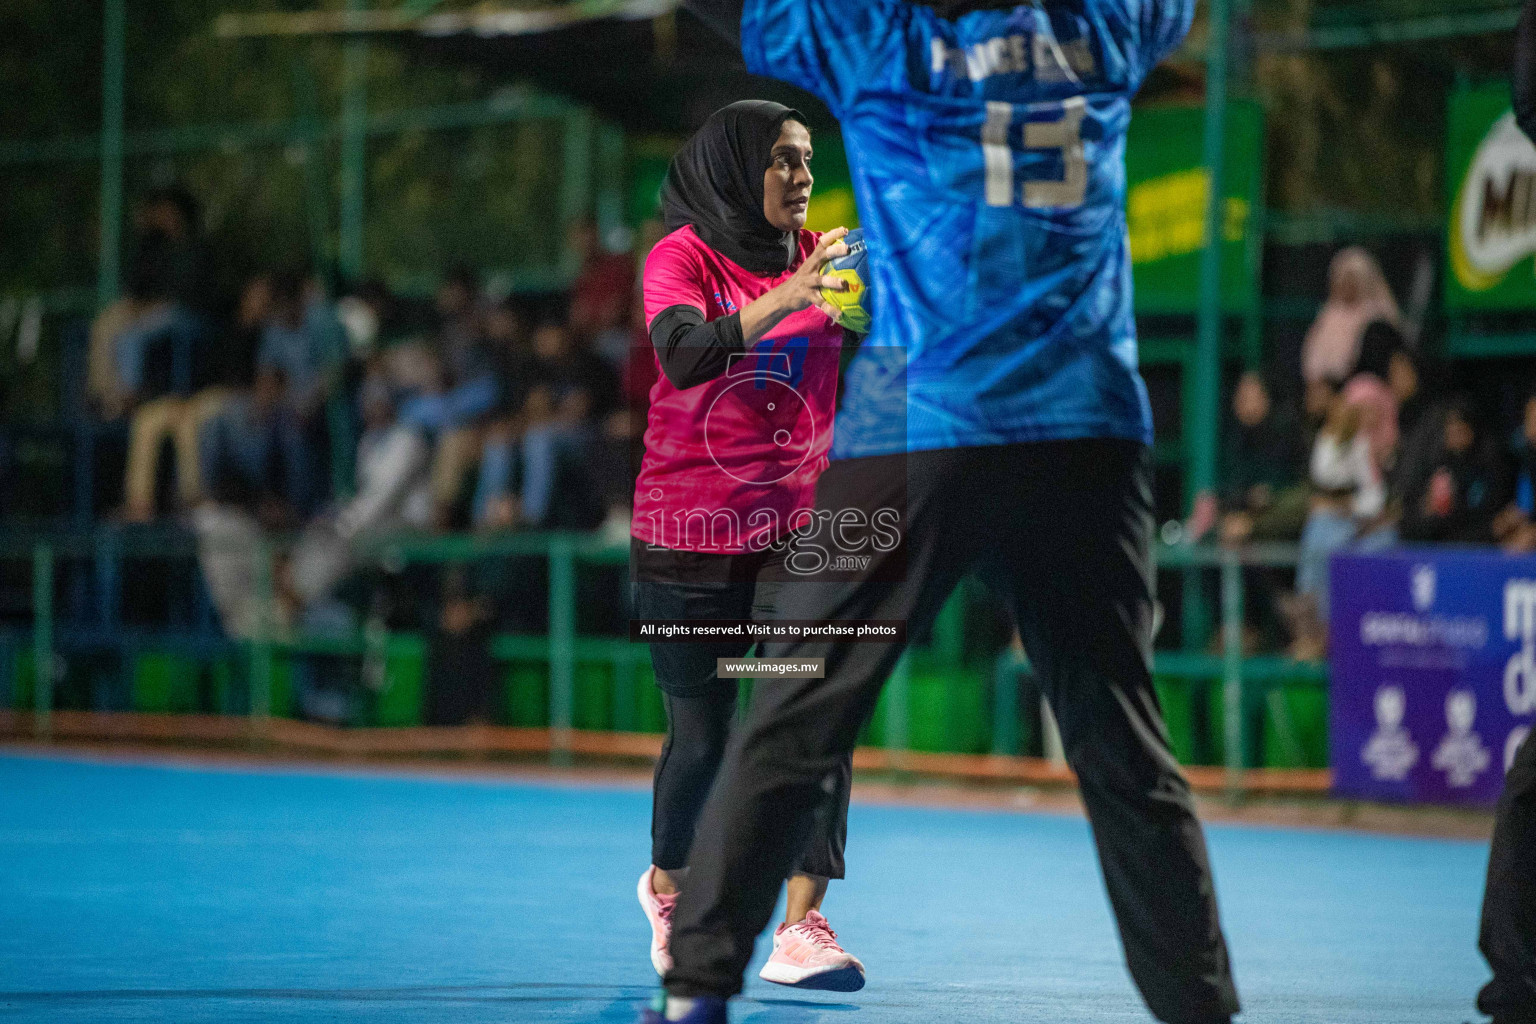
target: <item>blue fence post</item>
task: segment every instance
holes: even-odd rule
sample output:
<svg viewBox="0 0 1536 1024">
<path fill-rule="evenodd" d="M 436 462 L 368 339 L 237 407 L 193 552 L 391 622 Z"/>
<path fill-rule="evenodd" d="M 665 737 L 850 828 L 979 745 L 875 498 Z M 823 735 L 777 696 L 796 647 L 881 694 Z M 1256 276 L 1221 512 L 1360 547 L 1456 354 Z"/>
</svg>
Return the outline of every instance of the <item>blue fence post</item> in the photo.
<svg viewBox="0 0 1536 1024">
<path fill-rule="evenodd" d="M 54 550 L 48 542 L 40 542 L 35 546 L 33 554 L 33 627 L 35 736 L 42 742 L 51 741 L 53 729 L 54 675 L 55 666 L 53 624 Z"/>
<path fill-rule="evenodd" d="M 906 755 L 910 745 L 910 688 L 911 654 L 910 648 L 903 652 L 886 686 L 886 699 L 885 744 L 891 768 L 898 772 L 906 772 L 908 761 Z"/>
<path fill-rule="evenodd" d="M 1221 585 L 1224 727 L 1227 797 L 1235 801 L 1242 795 L 1243 775 L 1246 764 L 1244 741 L 1246 712 L 1243 673 L 1243 621 L 1244 617 L 1241 563 L 1235 553 L 1226 550 L 1222 556 L 1220 569 Z"/>
<path fill-rule="evenodd" d="M 94 514 L 95 478 L 94 474 L 98 435 L 94 424 L 83 415 L 74 424 L 73 479 L 73 490 L 71 516 L 74 528 L 78 530 L 88 530 L 91 526 Z"/>
<path fill-rule="evenodd" d="M 564 536 L 552 540 L 549 549 L 549 651 L 551 762 L 559 766 L 570 765 L 574 709 L 574 695 L 576 614 L 575 557 L 572 542 Z"/>
<path fill-rule="evenodd" d="M 1011 647 L 998 654 L 994 675 L 992 738 L 991 751 L 994 755 L 1018 755 L 1021 748 L 1020 723 L 1019 680 L 1024 664 L 1017 652 Z"/>
<path fill-rule="evenodd" d="M 0 640 L 0 708 L 14 708 L 16 704 L 16 692 L 15 679 L 16 663 L 15 652 L 9 642 L 5 640 Z"/>
<path fill-rule="evenodd" d="M 258 605 L 256 614 L 255 633 L 251 643 L 250 722 L 252 743 L 258 742 L 267 735 L 272 709 L 274 610 L 274 585 L 272 575 L 272 549 L 269 541 L 262 540 L 255 546 L 253 553 Z"/>
<path fill-rule="evenodd" d="M 615 731 L 632 732 L 638 729 L 638 710 L 636 704 L 635 682 L 636 670 L 636 656 L 631 652 L 627 652 L 622 656 L 613 660 L 613 707 L 612 726 Z"/>
<path fill-rule="evenodd" d="M 107 0 L 104 9 L 102 75 L 102 130 L 100 146 L 100 174 L 97 305 L 103 309 L 117 298 L 120 284 L 123 189 L 127 17 L 125 0 Z"/>
</svg>

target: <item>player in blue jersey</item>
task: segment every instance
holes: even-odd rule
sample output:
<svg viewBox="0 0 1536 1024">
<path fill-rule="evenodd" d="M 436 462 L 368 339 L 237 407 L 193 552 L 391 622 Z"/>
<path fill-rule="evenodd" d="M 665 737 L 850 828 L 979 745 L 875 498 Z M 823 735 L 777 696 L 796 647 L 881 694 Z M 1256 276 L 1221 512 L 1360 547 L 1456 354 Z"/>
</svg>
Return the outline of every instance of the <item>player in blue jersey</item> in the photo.
<svg viewBox="0 0 1536 1024">
<path fill-rule="evenodd" d="M 1536 741 L 1523 740 L 1507 770 L 1495 820 L 1479 932 L 1479 946 L 1494 975 L 1477 996 L 1477 1009 L 1493 1018 L 1491 1024 L 1533 1024 L 1536 1020 Z M 1526 135 L 1536 142 L 1536 0 L 1526 0 L 1516 31 L 1512 89 L 1513 109 L 1517 122 Z"/>
<path fill-rule="evenodd" d="M 740 44 L 750 70 L 810 89 L 840 118 L 871 260 L 874 331 L 848 369 L 831 462 L 817 485 L 816 507 L 789 561 L 808 581 L 784 587 L 782 615 L 796 620 L 906 620 L 911 636 L 924 633 L 961 577 L 974 569 L 1007 599 L 1052 706 L 1090 819 L 1130 971 L 1153 1013 L 1168 1024 L 1224 1024 L 1239 1009 L 1205 846 L 1188 787 L 1172 754 L 1150 676 L 1152 625 L 1150 414 L 1137 360 L 1124 206 L 1124 147 L 1131 100 L 1149 71 L 1185 37 L 1195 0 L 1039 0 L 1025 5 L 951 4 L 937 10 L 899 0 L 687 0 L 687 5 Z M 697 829 L 689 885 L 675 912 L 667 999 L 648 1019 L 719 1024 L 809 828 L 823 788 L 851 749 L 901 651 L 899 644 L 807 640 L 766 645 L 765 656 L 824 659 L 825 679 L 762 683 Z"/>
</svg>

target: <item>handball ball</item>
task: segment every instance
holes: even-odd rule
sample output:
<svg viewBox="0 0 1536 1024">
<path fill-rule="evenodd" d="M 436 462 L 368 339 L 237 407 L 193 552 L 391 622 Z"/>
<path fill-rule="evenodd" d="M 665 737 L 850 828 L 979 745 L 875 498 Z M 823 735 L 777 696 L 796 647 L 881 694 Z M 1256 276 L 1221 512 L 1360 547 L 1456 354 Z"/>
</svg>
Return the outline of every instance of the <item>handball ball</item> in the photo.
<svg viewBox="0 0 1536 1024">
<path fill-rule="evenodd" d="M 838 324 L 857 333 L 869 333 L 871 322 L 869 307 L 869 281 L 866 269 L 867 250 L 863 229 L 853 229 L 843 239 L 849 250 L 847 255 L 830 261 L 823 270 L 824 275 L 840 278 L 846 282 L 846 291 L 833 291 L 823 287 L 822 296 L 830 305 L 839 310 Z"/>
</svg>

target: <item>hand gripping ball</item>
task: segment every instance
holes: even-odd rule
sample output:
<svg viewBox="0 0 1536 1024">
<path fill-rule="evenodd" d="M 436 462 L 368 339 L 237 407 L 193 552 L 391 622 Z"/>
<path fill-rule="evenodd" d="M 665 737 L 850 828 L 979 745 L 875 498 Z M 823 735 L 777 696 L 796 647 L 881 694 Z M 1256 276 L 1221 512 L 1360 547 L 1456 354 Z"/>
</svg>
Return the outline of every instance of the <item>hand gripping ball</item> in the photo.
<svg viewBox="0 0 1536 1024">
<path fill-rule="evenodd" d="M 867 248 L 862 229 L 853 229 L 842 239 L 849 249 L 849 254 L 829 262 L 823 270 L 824 275 L 840 278 L 846 282 L 846 290 L 834 291 L 822 288 L 822 297 L 839 311 L 838 324 L 856 333 L 867 334 L 871 327 L 869 281 L 866 269 Z"/>
</svg>

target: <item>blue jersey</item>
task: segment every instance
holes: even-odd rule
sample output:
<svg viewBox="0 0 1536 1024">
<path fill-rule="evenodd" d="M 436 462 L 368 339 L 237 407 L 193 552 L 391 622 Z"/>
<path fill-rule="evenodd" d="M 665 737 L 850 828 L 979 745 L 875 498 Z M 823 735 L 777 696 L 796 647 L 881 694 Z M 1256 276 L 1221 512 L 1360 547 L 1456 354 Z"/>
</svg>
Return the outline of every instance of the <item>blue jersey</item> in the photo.
<svg viewBox="0 0 1536 1024">
<path fill-rule="evenodd" d="M 945 19 L 907 0 L 745 0 L 741 45 L 750 71 L 801 86 L 821 98 L 841 123 L 861 217 L 870 245 L 874 331 L 851 366 L 834 440 L 833 458 L 1091 436 L 1151 440 L 1150 410 L 1138 367 L 1126 225 L 1124 149 L 1132 98 L 1153 66 L 1181 42 L 1191 22 L 1195 0 L 1050 0 Z"/>
</svg>

